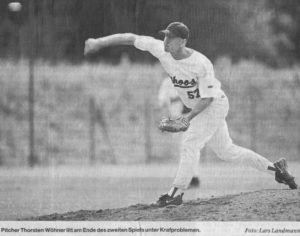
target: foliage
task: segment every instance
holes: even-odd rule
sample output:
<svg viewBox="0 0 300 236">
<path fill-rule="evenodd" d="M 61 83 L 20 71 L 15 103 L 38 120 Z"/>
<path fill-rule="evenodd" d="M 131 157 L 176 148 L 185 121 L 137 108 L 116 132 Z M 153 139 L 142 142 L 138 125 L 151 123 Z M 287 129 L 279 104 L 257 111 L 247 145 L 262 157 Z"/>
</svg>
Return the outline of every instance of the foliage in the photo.
<svg viewBox="0 0 300 236">
<path fill-rule="evenodd" d="M 58 60 L 65 59 L 75 62 L 81 61 L 84 42 L 88 37 L 97 37 L 120 32 L 131 32 L 159 37 L 157 33 L 160 29 L 164 28 L 172 21 L 182 21 L 190 27 L 192 34 L 189 46 L 201 51 L 214 60 L 223 55 L 231 57 L 235 61 L 244 58 L 257 59 L 273 66 L 288 65 L 299 60 L 299 0 L 262 0 L 258 1 L 244 0 L 150 0 L 27 0 L 19 0 L 23 5 L 23 10 L 17 14 L 7 11 L 7 4 L 10 0 L 2 0 L 0 4 L 0 57 L 26 57 L 32 42 L 31 35 L 36 39 L 35 49 L 37 56 L 54 62 Z M 136 52 L 133 48 L 121 47 L 116 47 L 107 49 L 96 55 L 94 59 L 103 58 L 118 61 L 125 51 L 133 61 L 153 61 L 153 57 Z M 30 1 L 34 6 L 34 21 L 30 23 L 28 17 L 28 5 Z M 35 34 L 29 33 L 29 29 L 35 29 Z"/>
<path fill-rule="evenodd" d="M 300 6 L 299 1 L 295 0 L 268 0 L 268 5 L 272 12 L 272 16 L 271 25 L 275 35 L 276 35 L 276 43 L 275 45 L 280 53 L 280 60 L 282 64 L 287 65 L 291 64 L 295 60 L 299 61 L 300 57 Z"/>
</svg>

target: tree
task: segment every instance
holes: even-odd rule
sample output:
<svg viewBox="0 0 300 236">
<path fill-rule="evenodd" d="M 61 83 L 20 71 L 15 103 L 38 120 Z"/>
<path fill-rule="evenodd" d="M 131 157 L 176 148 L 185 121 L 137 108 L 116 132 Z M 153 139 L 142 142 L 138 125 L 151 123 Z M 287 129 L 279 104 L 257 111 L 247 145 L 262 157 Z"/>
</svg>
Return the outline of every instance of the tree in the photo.
<svg viewBox="0 0 300 236">
<path fill-rule="evenodd" d="M 276 36 L 276 45 L 280 53 L 281 61 L 282 65 L 287 65 L 300 60 L 300 2 L 297 0 L 268 0 L 268 4 L 269 8 L 273 10 L 273 17 L 271 22 L 274 33 Z"/>
<path fill-rule="evenodd" d="M 98 37 L 110 34 L 124 32 L 130 32 L 158 37 L 158 31 L 173 21 L 181 21 L 188 25 L 192 33 L 188 46 L 192 47 L 202 52 L 212 60 L 225 54 L 235 60 L 242 58 L 249 58 L 259 60 L 272 65 L 286 65 L 300 59 L 300 29 L 299 25 L 300 19 L 299 0 L 261 0 L 257 1 L 243 0 L 121 0 L 34 0 L 35 6 L 34 13 L 37 43 L 36 51 L 40 57 L 54 61 L 62 59 L 77 62 L 83 59 L 82 53 L 85 39 L 91 37 Z M 7 6 L 8 0 L 2 0 L 0 4 L 0 57 L 28 55 L 27 42 L 29 38 L 28 31 L 28 1 L 20 0 L 23 5 L 22 11 L 16 14 L 8 11 Z M 151 56 L 137 52 L 134 48 L 120 46 L 105 49 L 94 57 L 95 61 L 103 56 L 117 62 L 125 51 L 132 60 L 155 60 Z M 19 47 L 14 46 L 16 43 Z"/>
</svg>

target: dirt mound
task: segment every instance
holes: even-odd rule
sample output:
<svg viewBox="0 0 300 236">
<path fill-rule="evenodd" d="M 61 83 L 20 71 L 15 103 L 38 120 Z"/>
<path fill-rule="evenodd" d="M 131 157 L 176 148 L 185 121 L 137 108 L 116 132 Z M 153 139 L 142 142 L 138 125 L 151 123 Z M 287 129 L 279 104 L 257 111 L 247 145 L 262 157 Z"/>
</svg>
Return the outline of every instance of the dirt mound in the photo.
<svg viewBox="0 0 300 236">
<path fill-rule="evenodd" d="M 133 205 L 125 208 L 98 210 L 93 211 L 83 210 L 61 214 L 54 214 L 25 219 L 21 220 L 32 220 L 53 221 L 57 220 L 78 221 L 88 220 L 107 221 L 261 221 L 300 221 L 300 190 L 262 190 L 260 191 L 252 192 L 207 199 L 201 199 L 185 202 L 180 206 L 172 208 L 158 208 L 153 206 L 142 204 Z"/>
</svg>

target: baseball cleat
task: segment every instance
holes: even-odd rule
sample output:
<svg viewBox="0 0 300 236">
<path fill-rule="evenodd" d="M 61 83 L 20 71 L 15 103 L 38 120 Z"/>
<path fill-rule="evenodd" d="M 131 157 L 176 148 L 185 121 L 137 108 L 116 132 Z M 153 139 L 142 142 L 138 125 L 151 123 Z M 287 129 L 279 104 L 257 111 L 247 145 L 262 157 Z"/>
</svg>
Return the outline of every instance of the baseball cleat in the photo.
<svg viewBox="0 0 300 236">
<path fill-rule="evenodd" d="M 292 175 L 288 170 L 288 167 L 286 159 L 282 158 L 275 162 L 274 163 L 274 167 L 276 168 L 275 175 L 275 180 L 280 183 L 286 184 L 287 185 L 292 189 L 297 189 L 297 184 L 296 184 L 294 179 L 295 179 Z"/>
<path fill-rule="evenodd" d="M 181 205 L 183 203 L 182 199 L 183 193 L 180 193 L 182 194 L 175 196 L 177 197 L 172 197 L 167 194 L 162 195 L 156 203 L 156 204 L 158 207 L 175 206 Z"/>
<path fill-rule="evenodd" d="M 196 188 L 200 186 L 200 181 L 198 177 L 193 177 L 190 182 L 189 187 L 190 188 Z"/>
</svg>

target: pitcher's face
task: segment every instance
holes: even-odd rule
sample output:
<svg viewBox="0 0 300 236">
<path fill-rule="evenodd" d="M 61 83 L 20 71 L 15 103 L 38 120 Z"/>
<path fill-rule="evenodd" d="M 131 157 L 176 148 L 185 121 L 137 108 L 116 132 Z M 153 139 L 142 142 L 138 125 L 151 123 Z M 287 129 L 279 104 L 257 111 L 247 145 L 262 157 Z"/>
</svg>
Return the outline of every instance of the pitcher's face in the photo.
<svg viewBox="0 0 300 236">
<path fill-rule="evenodd" d="M 171 37 L 166 35 L 164 39 L 164 50 L 167 52 L 173 53 L 177 53 L 179 51 L 184 47 L 185 47 L 185 41 L 187 40 L 177 37 Z"/>
</svg>

